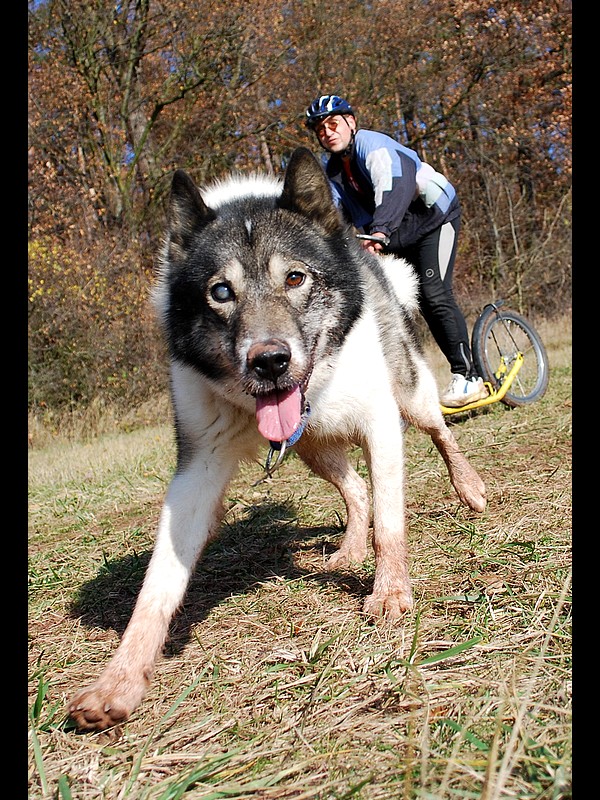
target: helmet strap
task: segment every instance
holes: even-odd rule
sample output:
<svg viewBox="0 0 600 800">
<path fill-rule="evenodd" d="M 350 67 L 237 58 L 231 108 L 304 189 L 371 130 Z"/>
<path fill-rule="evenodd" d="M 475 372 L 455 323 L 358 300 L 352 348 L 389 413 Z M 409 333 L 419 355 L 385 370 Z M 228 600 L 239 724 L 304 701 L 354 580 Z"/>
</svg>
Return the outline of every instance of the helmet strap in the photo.
<svg viewBox="0 0 600 800">
<path fill-rule="evenodd" d="M 355 137 L 356 135 L 356 130 L 351 130 L 351 139 L 349 144 L 347 148 L 339 154 L 343 157 L 348 157 L 351 155 L 354 148 Z"/>
</svg>

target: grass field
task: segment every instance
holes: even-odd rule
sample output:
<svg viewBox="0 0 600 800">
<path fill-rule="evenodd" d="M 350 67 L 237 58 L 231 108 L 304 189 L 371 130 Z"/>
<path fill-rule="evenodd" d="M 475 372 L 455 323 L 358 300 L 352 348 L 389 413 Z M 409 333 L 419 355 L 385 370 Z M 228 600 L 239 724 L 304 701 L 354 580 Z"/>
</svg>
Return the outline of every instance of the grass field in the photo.
<svg viewBox="0 0 600 800">
<path fill-rule="evenodd" d="M 488 485 L 489 507 L 480 516 L 459 505 L 440 457 L 429 440 L 411 428 L 407 433 L 407 511 L 415 608 L 400 624 L 372 623 L 360 614 L 373 577 L 373 559 L 351 570 L 328 574 L 322 565 L 344 530 L 343 506 L 335 490 L 310 474 L 293 453 L 268 481 L 260 464 L 246 465 L 230 488 L 225 527 L 199 564 L 146 700 L 123 728 L 95 735 L 76 735 L 65 719 L 65 703 L 76 689 L 95 678 L 116 647 L 130 615 L 149 557 L 159 510 L 174 463 L 174 448 L 168 420 L 125 433 L 116 431 L 82 441 L 60 439 L 29 450 L 29 734 L 28 797 L 85 800 L 97 798 L 148 800 L 202 799 L 439 800 L 566 800 L 571 797 L 571 477 L 571 352 L 569 323 L 540 326 L 552 367 L 548 392 L 537 404 L 512 410 L 500 404 L 450 423 L 463 448 Z M 352 454 L 358 470 L 366 474 L 360 450 Z"/>
</svg>

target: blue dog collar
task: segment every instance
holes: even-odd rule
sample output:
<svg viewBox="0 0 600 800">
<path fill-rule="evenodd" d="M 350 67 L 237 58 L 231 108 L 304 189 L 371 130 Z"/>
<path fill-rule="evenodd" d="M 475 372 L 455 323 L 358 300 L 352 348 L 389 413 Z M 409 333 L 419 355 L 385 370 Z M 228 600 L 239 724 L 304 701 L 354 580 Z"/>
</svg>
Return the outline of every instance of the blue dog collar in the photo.
<svg viewBox="0 0 600 800">
<path fill-rule="evenodd" d="M 293 446 L 300 438 L 306 427 L 311 411 L 310 404 L 306 401 L 304 410 L 302 414 L 299 426 L 290 437 L 282 442 L 269 441 L 270 446 L 265 463 L 265 470 L 269 476 L 281 463 L 288 448 Z M 272 463 L 273 457 L 276 452 L 278 454 L 274 463 Z"/>
<path fill-rule="evenodd" d="M 304 412 L 302 413 L 300 423 L 298 427 L 290 437 L 284 442 L 278 442 L 270 441 L 269 444 L 272 449 L 278 451 L 284 448 L 293 446 L 297 442 L 304 431 L 311 412 L 310 406 L 308 402 L 306 402 Z"/>
</svg>

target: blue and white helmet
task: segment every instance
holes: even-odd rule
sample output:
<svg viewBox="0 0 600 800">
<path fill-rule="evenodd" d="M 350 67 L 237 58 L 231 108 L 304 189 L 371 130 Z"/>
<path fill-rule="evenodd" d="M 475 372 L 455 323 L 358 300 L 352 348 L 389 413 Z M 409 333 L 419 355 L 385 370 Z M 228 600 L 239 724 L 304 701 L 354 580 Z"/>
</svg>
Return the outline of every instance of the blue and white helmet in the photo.
<svg viewBox="0 0 600 800">
<path fill-rule="evenodd" d="M 327 117 L 334 115 L 349 115 L 356 116 L 350 104 L 344 99 L 336 95 L 322 95 L 313 101 L 306 111 L 306 125 L 312 129 L 321 121 Z"/>
</svg>

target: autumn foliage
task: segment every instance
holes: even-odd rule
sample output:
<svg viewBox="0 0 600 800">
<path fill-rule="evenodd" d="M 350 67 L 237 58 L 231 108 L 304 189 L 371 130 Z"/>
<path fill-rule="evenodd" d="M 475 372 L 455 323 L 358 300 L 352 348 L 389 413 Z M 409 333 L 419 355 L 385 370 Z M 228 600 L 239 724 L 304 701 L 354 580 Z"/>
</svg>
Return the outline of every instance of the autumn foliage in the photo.
<svg viewBox="0 0 600 800">
<path fill-rule="evenodd" d="M 29 4 L 29 221 L 30 403 L 33 408 L 85 404 L 100 394 L 129 402 L 145 400 L 165 384 L 164 356 L 148 300 L 173 169 L 184 167 L 199 184 L 233 169 L 281 172 L 293 148 L 304 144 L 320 152 L 303 125 L 304 108 L 321 91 L 344 94 L 357 110 L 359 125 L 387 131 L 445 172 L 457 188 L 463 208 L 463 227 L 457 264 L 456 291 L 468 315 L 486 300 L 503 296 L 524 313 L 554 315 L 569 309 L 571 298 L 571 3 L 565 0 L 502 1 L 490 7 L 475 0 L 394 0 L 317 2 L 313 0 L 230 0 L 226 3 L 135 0 L 112 4 L 99 0 L 49 0 Z"/>
</svg>

